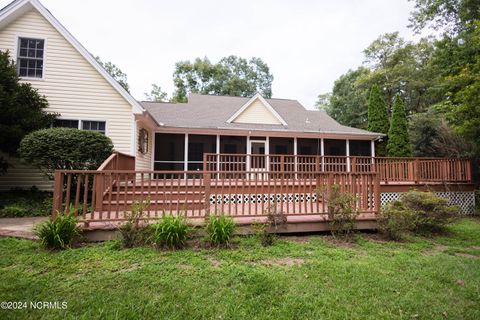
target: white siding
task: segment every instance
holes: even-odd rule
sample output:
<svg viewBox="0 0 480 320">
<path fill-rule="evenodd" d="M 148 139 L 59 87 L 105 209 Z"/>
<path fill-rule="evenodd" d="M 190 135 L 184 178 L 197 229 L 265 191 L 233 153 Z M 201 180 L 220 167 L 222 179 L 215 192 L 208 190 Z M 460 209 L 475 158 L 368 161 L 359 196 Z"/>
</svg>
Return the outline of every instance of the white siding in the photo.
<svg viewBox="0 0 480 320">
<path fill-rule="evenodd" d="M 49 180 L 46 176 L 38 170 L 30 167 L 20 162 L 20 160 L 15 158 L 10 157 L 4 154 L 0 154 L 2 156 L 9 162 L 8 174 L 0 177 L 0 191 L 10 190 L 14 188 L 27 189 L 35 185 L 38 189 L 47 191 L 52 190 L 53 186 L 53 181 Z"/>
<path fill-rule="evenodd" d="M 242 123 L 263 124 L 282 124 L 273 113 L 258 99 L 255 100 L 232 122 L 237 123 Z"/>
<path fill-rule="evenodd" d="M 49 103 L 48 110 L 59 113 L 61 118 L 72 119 L 106 121 L 106 134 L 112 139 L 115 149 L 121 152 L 132 154 L 132 133 L 133 127 L 132 106 L 107 81 L 38 11 L 32 9 L 8 25 L 0 31 L 0 50 L 10 50 L 12 58 L 16 59 L 18 37 L 33 37 L 45 39 L 44 72 L 44 78 L 37 80 L 28 80 L 41 94 L 45 95 Z M 33 173 L 25 170 L 21 174 L 13 171 L 7 175 L 11 177 L 0 177 L 0 187 L 16 179 L 23 180 L 25 185 L 32 183 L 39 183 L 33 177 Z"/>
<path fill-rule="evenodd" d="M 135 135 L 136 141 L 136 159 L 135 170 L 152 170 L 152 157 L 154 145 L 153 142 L 154 137 L 154 133 L 146 126 L 140 121 L 137 122 L 136 137 Z M 148 151 L 145 155 L 138 151 L 138 139 L 139 133 L 142 128 L 148 130 Z"/>
</svg>

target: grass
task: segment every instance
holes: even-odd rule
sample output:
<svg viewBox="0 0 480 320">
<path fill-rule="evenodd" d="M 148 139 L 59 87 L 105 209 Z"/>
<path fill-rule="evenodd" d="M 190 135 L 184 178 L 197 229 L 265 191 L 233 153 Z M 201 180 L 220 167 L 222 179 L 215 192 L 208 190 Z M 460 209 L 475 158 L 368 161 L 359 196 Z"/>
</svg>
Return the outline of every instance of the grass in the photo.
<svg viewBox="0 0 480 320">
<path fill-rule="evenodd" d="M 378 241 L 373 235 L 359 234 L 352 245 L 335 243 L 330 236 L 316 235 L 307 237 L 281 238 L 271 247 L 262 247 L 255 237 L 236 239 L 236 249 L 189 249 L 174 251 L 160 251 L 150 248 L 120 249 L 117 242 L 90 245 L 60 252 L 49 252 L 41 249 L 38 243 L 8 238 L 0 239 L 0 301 L 67 301 L 67 310 L 0 310 L 0 319 L 126 319 L 145 318 L 168 319 L 410 319 L 480 319 L 480 219 L 464 219 L 450 227 L 450 234 L 435 238 L 411 238 L 402 243 Z"/>
</svg>

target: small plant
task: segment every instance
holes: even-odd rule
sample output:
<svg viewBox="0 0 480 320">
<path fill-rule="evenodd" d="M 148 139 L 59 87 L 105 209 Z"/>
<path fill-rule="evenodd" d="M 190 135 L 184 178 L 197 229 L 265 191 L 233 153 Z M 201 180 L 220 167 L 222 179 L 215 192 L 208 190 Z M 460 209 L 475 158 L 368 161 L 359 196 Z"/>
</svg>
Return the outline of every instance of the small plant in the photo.
<svg viewBox="0 0 480 320">
<path fill-rule="evenodd" d="M 404 204 L 405 207 L 415 212 L 414 219 L 414 232 L 422 234 L 423 233 L 432 233 L 443 232 L 448 224 L 453 222 L 459 215 L 459 207 L 450 205 L 447 199 L 438 196 L 432 192 L 428 192 L 415 190 L 411 190 L 400 197 L 400 201 Z"/>
<path fill-rule="evenodd" d="M 398 201 L 394 201 L 389 203 L 383 208 L 379 214 L 377 219 L 378 227 L 379 231 L 383 234 L 388 238 L 392 240 L 398 241 L 403 239 L 406 235 L 414 229 L 415 223 L 415 212 L 409 208 L 405 206 L 402 202 Z"/>
<path fill-rule="evenodd" d="M 56 217 L 39 225 L 35 230 L 35 234 L 39 237 L 43 246 L 50 249 L 65 249 L 71 246 L 75 236 L 79 235 L 79 229 L 77 225 L 78 221 L 74 215 L 72 209 L 68 213 L 62 214 L 58 213 Z"/>
<path fill-rule="evenodd" d="M 156 245 L 161 246 L 165 246 L 169 248 L 179 248 L 183 247 L 190 231 L 190 228 L 187 223 L 186 219 L 182 216 L 175 216 L 169 215 L 163 217 L 159 223 L 152 225 L 153 235 L 153 241 Z"/>
<path fill-rule="evenodd" d="M 139 246 L 143 245 L 149 242 L 150 238 L 150 233 L 151 229 L 147 227 L 141 225 L 141 220 L 143 219 L 145 210 L 148 210 L 150 204 L 150 200 L 148 199 L 144 201 L 136 201 L 132 204 L 131 208 L 131 212 L 125 213 L 127 220 L 127 222 L 120 226 L 119 230 L 122 236 L 122 241 L 123 247 L 128 248 Z"/>
<path fill-rule="evenodd" d="M 349 239 L 355 230 L 356 220 L 359 213 L 354 207 L 356 199 L 354 195 L 346 192 L 341 192 L 339 185 L 332 185 L 327 204 L 328 208 L 328 215 L 332 236 L 340 236 Z"/>
<path fill-rule="evenodd" d="M 275 234 L 269 232 L 270 224 L 266 222 L 262 222 L 254 221 L 254 223 L 252 223 L 252 228 L 254 232 L 255 237 L 257 238 L 264 247 L 269 246 L 274 244 L 275 240 Z"/>
<path fill-rule="evenodd" d="M 209 242 L 213 245 L 218 245 L 225 246 L 229 245 L 232 236 L 235 229 L 235 223 L 231 217 L 221 214 L 223 215 L 214 216 L 216 215 L 209 216 L 206 225 L 206 230 Z"/>
<path fill-rule="evenodd" d="M 287 223 L 287 217 L 284 213 L 283 211 L 279 210 L 276 204 L 274 204 L 269 206 L 266 210 L 267 214 L 267 220 L 270 226 L 272 227 L 276 230 L 283 226 Z"/>
</svg>

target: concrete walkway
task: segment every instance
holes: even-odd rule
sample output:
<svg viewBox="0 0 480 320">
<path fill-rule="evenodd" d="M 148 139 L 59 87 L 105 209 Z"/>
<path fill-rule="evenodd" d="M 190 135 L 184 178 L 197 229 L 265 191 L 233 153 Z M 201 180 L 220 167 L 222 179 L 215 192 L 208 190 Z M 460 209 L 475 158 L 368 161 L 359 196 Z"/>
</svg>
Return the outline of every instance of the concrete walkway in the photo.
<svg viewBox="0 0 480 320">
<path fill-rule="evenodd" d="M 34 234 L 33 230 L 35 226 L 49 219 L 49 217 L 22 217 L 18 218 L 0 218 L 0 237 L 13 237 L 27 239 L 38 239 Z"/>
</svg>

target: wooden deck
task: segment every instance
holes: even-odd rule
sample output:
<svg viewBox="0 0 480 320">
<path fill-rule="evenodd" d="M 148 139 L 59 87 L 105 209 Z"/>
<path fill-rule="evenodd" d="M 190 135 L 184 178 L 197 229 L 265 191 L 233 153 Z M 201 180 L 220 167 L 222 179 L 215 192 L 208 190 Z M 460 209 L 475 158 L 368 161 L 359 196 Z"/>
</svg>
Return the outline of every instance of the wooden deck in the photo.
<svg viewBox="0 0 480 320">
<path fill-rule="evenodd" d="M 130 169 L 134 163 L 130 157 L 118 153 L 113 155 L 96 171 L 77 171 L 59 170 L 55 172 L 54 213 L 73 210 L 80 220 L 91 228 L 117 224 L 125 220 L 134 203 L 143 202 L 148 204 L 144 219 L 151 221 L 160 218 L 165 214 L 184 215 L 194 224 L 202 223 L 207 215 L 223 213 L 231 216 L 240 224 L 248 224 L 266 218 L 270 212 L 280 212 L 288 218 L 289 224 L 295 225 L 313 223 L 316 229 L 324 227 L 330 194 L 335 184 L 343 192 L 355 195 L 354 209 L 362 214 L 360 220 L 373 221 L 380 207 L 380 192 L 404 192 L 413 187 L 429 189 L 468 189 L 471 185 L 470 170 L 468 160 L 392 158 L 389 163 L 388 158 L 349 159 L 332 160 L 333 158 L 279 156 L 278 160 L 264 157 L 261 163 L 268 164 L 268 168 L 277 170 L 268 171 L 258 167 L 235 171 L 243 163 L 236 160 L 227 164 L 226 158 L 205 159 L 205 168 L 217 167 L 230 170 L 212 171 L 138 171 Z M 251 159 L 245 157 L 243 165 L 247 166 Z M 298 169 L 293 172 L 286 169 Z"/>
</svg>

